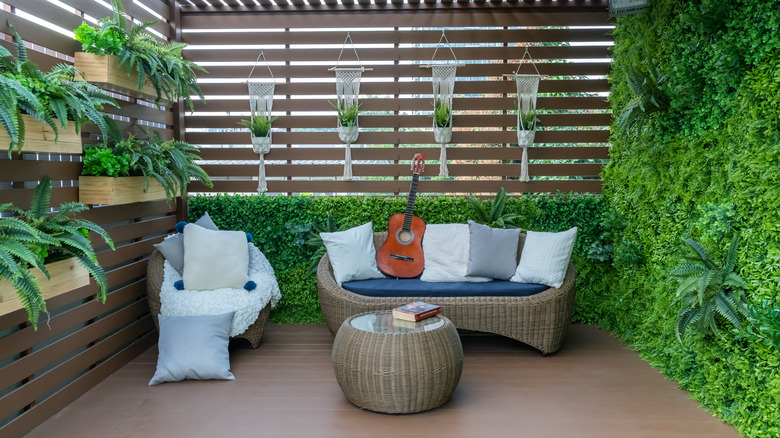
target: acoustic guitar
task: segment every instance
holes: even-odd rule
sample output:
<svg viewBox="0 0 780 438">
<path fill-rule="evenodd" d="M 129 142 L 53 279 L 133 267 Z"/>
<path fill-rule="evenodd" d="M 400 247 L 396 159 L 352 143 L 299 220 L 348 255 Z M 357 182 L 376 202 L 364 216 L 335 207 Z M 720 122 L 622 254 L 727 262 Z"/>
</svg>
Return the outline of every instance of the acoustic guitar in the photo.
<svg viewBox="0 0 780 438">
<path fill-rule="evenodd" d="M 422 219 L 413 215 L 413 211 L 419 176 L 424 167 L 424 154 L 416 153 L 412 161 L 412 168 L 413 176 L 405 213 L 396 214 L 390 217 L 388 227 L 388 238 L 377 251 L 377 264 L 380 271 L 389 276 L 400 278 L 413 278 L 419 276 L 424 270 L 424 258 L 421 244 L 426 225 Z"/>
</svg>

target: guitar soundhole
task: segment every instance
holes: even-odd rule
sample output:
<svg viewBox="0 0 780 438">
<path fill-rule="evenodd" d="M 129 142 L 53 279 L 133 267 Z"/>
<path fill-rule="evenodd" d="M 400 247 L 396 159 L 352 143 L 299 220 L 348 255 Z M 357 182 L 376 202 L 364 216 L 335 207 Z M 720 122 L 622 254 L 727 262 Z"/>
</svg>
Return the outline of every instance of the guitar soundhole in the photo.
<svg viewBox="0 0 780 438">
<path fill-rule="evenodd" d="M 411 243 L 414 239 L 414 234 L 412 230 L 409 230 L 401 228 L 396 231 L 396 239 L 400 245 L 407 245 Z"/>
</svg>

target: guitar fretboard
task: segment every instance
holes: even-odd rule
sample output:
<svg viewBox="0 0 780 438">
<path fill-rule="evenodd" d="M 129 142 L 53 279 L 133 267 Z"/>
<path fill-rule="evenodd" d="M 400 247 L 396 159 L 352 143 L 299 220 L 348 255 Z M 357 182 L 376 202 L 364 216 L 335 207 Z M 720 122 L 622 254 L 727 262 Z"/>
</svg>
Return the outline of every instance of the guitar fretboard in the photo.
<svg viewBox="0 0 780 438">
<path fill-rule="evenodd" d="M 406 209 L 404 219 L 403 225 L 402 229 L 407 231 L 411 229 L 411 225 L 412 221 L 414 205 L 416 196 L 417 187 L 418 183 L 419 173 L 414 173 L 411 185 Z"/>
</svg>

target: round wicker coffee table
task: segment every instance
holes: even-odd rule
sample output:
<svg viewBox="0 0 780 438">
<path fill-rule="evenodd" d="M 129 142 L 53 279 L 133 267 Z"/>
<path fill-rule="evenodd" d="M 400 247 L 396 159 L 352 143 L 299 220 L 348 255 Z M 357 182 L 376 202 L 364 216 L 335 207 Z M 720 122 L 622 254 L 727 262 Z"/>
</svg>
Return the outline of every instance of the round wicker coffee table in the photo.
<svg viewBox="0 0 780 438">
<path fill-rule="evenodd" d="M 349 317 L 341 326 L 335 338 L 332 352 L 333 366 L 337 381 L 349 401 L 360 408 L 385 413 L 412 413 L 436 408 L 449 400 L 459 381 L 463 366 L 463 352 L 459 336 L 452 322 L 445 317 L 435 316 L 415 323 L 394 319 L 390 311 L 366 313 Z"/>
</svg>

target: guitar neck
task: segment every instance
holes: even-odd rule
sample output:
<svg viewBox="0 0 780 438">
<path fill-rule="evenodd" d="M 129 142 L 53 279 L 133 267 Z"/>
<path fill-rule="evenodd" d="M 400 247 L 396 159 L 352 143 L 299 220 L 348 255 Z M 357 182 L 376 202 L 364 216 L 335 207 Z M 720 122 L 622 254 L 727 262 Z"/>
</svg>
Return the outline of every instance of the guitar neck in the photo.
<svg viewBox="0 0 780 438">
<path fill-rule="evenodd" d="M 406 208 L 403 225 L 402 229 L 407 230 L 411 229 L 414 205 L 416 197 L 417 186 L 418 184 L 419 173 L 414 173 L 411 185 Z"/>
</svg>

